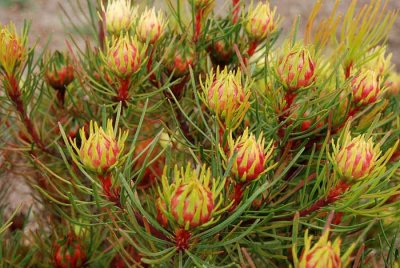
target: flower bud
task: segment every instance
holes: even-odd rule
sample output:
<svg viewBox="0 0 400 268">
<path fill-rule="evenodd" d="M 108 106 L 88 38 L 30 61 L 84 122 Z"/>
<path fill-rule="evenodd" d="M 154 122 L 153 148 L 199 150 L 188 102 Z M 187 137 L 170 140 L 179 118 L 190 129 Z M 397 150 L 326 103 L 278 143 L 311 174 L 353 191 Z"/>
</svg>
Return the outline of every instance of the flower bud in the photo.
<svg viewBox="0 0 400 268">
<path fill-rule="evenodd" d="M 215 4 L 215 0 L 190 0 L 188 1 L 193 2 L 194 7 L 197 9 L 202 9 L 206 8 Z"/>
<path fill-rule="evenodd" d="M 75 162 L 79 158 L 81 164 L 88 169 L 99 174 L 107 173 L 112 168 L 119 164 L 120 157 L 124 148 L 124 143 L 127 137 L 128 132 L 123 133 L 119 132 L 118 140 L 114 132 L 112 124 L 112 120 L 108 120 L 106 129 L 105 130 L 92 121 L 90 123 L 89 133 L 87 138 L 84 127 L 80 131 L 81 144 L 79 149 L 76 143 L 77 139 L 71 140 L 72 145 L 78 155 L 73 155 Z"/>
<path fill-rule="evenodd" d="M 221 193 L 224 184 L 220 181 L 212 178 L 210 169 L 202 166 L 200 171 L 191 168 L 189 163 L 186 168 L 187 169 L 175 167 L 173 178 L 173 183 L 169 184 L 165 168 L 162 180 L 162 194 L 161 199 L 165 202 L 169 219 L 174 219 L 169 223 L 185 230 L 192 229 L 206 224 L 208 225 L 214 222 L 213 216 L 219 213 L 218 208 L 220 203 Z M 161 202 L 159 206 L 164 206 Z"/>
<path fill-rule="evenodd" d="M 105 62 L 107 67 L 110 71 L 112 73 L 120 78 L 126 78 L 130 76 L 139 70 L 141 62 L 141 56 L 139 44 L 136 40 L 132 38 L 127 35 L 123 36 L 121 35 L 120 37 L 112 40 L 108 45 L 106 52 L 106 55 L 102 54 L 103 61 Z"/>
<path fill-rule="evenodd" d="M 391 72 L 385 84 L 385 86 L 387 89 L 385 92 L 385 96 L 389 98 L 398 96 L 400 93 L 400 74 L 399 74 L 395 72 Z"/>
<path fill-rule="evenodd" d="M 86 254 L 78 240 L 70 235 L 64 245 L 56 244 L 55 248 L 54 257 L 54 264 L 56 268 L 74 268 L 83 267 L 86 261 Z"/>
<path fill-rule="evenodd" d="M 118 35 L 122 32 L 128 32 L 130 29 L 133 23 L 137 13 L 137 8 L 133 8 L 130 3 L 130 0 L 109 0 L 106 9 L 102 3 L 102 13 L 104 14 L 106 26 L 108 32 L 114 35 Z M 102 20 L 104 15 L 99 15 Z"/>
<path fill-rule="evenodd" d="M 280 59 L 277 68 L 277 74 L 281 82 L 287 90 L 296 90 L 302 88 L 308 87 L 314 83 L 315 79 L 315 63 L 311 56 L 310 51 L 305 47 L 294 47 L 284 56 Z"/>
<path fill-rule="evenodd" d="M 302 268 L 314 267 L 332 268 L 338 268 L 345 267 L 342 262 L 341 257 L 340 249 L 341 241 L 338 237 L 332 244 L 328 239 L 328 231 L 323 235 L 313 247 L 311 247 L 312 236 L 308 237 L 308 230 L 305 236 L 305 247 L 300 259 L 299 264 L 295 267 Z"/>
<path fill-rule="evenodd" d="M 169 73 L 173 73 L 173 77 L 181 77 L 189 73 L 189 67 L 193 67 L 195 59 L 195 52 L 191 46 L 183 44 L 181 44 L 176 47 L 169 48 L 166 52 L 167 55 L 165 61 L 165 67 Z"/>
<path fill-rule="evenodd" d="M 212 216 L 213 211 L 215 206 L 213 199 L 212 193 L 208 186 L 209 185 L 203 185 L 194 178 L 193 182 L 190 182 L 179 185 L 176 189 L 172 194 L 170 209 L 172 215 L 180 226 L 186 229 L 197 227 L 202 225 L 210 221 Z"/>
<path fill-rule="evenodd" d="M 233 49 L 233 45 L 230 40 L 221 39 L 219 40 L 211 40 L 211 43 L 212 42 L 208 48 L 208 50 L 212 59 L 214 63 L 228 64 L 231 60 L 234 52 Z"/>
<path fill-rule="evenodd" d="M 138 24 L 136 28 L 136 32 L 140 41 L 144 43 L 148 41 L 151 45 L 155 43 L 163 36 L 166 27 L 166 23 L 162 12 L 160 10 L 157 14 L 154 7 L 151 9 L 146 9 L 140 18 Z"/>
<path fill-rule="evenodd" d="M 203 101 L 207 104 L 208 108 L 216 114 L 219 119 L 224 119 L 227 125 L 236 125 L 240 123 L 249 107 L 249 103 L 248 99 L 250 94 L 247 83 L 243 87 L 241 79 L 241 73 L 239 68 L 236 73 L 228 70 L 226 66 L 221 73 L 217 68 L 217 72 L 210 74 L 207 78 L 205 85 L 201 84 L 204 92 Z"/>
<path fill-rule="evenodd" d="M 366 140 L 364 136 L 358 136 L 355 138 L 351 139 L 350 134 L 347 133 L 347 136 L 344 142 L 339 147 L 334 149 L 334 163 L 339 174 L 341 176 L 345 179 L 351 181 L 355 181 L 360 180 L 368 176 L 377 166 L 376 162 L 381 153 L 378 144 L 376 147 L 371 139 Z"/>
<path fill-rule="evenodd" d="M 276 6 L 272 11 L 268 2 L 264 3 L 260 1 L 254 8 L 251 4 L 246 19 L 245 26 L 245 30 L 250 39 L 251 40 L 259 43 L 266 39 L 270 34 L 274 32 L 277 26 L 277 18 L 275 18 Z"/>
<path fill-rule="evenodd" d="M 351 86 L 353 95 L 353 102 L 357 105 L 362 106 L 374 103 L 377 99 L 380 91 L 379 79 L 376 72 L 369 70 L 363 69 L 360 73 L 353 78 L 351 82 Z"/>
<path fill-rule="evenodd" d="M 10 75 L 14 72 L 16 68 L 20 66 L 25 61 L 26 55 L 26 36 L 19 37 L 16 32 L 15 26 L 11 22 L 9 25 L 3 27 L 0 23 L 0 70 L 4 70 L 6 74 Z"/>
<path fill-rule="evenodd" d="M 74 67 L 70 64 L 68 55 L 60 52 L 56 51 L 51 57 L 45 72 L 45 77 L 48 84 L 53 88 L 57 90 L 62 90 L 66 88 L 74 79 Z"/>
<path fill-rule="evenodd" d="M 271 141 L 265 149 L 265 141 L 261 134 L 257 140 L 253 134 L 249 133 L 248 127 L 246 128 L 242 136 L 240 136 L 234 143 L 231 139 L 229 142 L 230 148 L 229 158 L 227 163 L 231 163 L 233 156 L 234 158 L 231 173 L 238 181 L 242 182 L 246 182 L 250 181 L 255 180 L 262 174 L 269 170 L 266 167 L 266 162 L 270 160 L 274 149 Z"/>
<path fill-rule="evenodd" d="M 386 56 L 386 47 L 382 47 L 378 46 L 370 51 L 367 56 L 367 57 L 371 58 L 372 56 L 372 60 L 368 61 L 365 67 L 368 69 L 374 70 L 377 74 L 380 77 L 384 77 L 390 70 L 393 67 L 391 63 L 392 54 L 390 54 Z"/>
</svg>

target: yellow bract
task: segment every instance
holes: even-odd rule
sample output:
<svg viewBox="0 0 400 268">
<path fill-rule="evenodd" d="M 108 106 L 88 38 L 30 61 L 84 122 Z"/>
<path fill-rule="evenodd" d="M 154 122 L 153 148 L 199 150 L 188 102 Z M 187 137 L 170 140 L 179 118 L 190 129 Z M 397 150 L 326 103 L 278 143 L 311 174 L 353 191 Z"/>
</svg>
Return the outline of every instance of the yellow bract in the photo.
<svg viewBox="0 0 400 268">
<path fill-rule="evenodd" d="M 72 154 L 74 160 L 79 164 L 81 164 L 88 169 L 99 174 L 107 173 L 114 167 L 121 163 L 121 155 L 123 152 L 125 141 L 128 135 L 127 131 L 123 133 L 119 132 L 118 139 L 114 132 L 111 119 L 107 121 L 107 129 L 100 128 L 97 123 L 92 121 L 90 122 L 89 133 L 87 134 L 84 127 L 80 131 L 80 146 L 78 147 L 76 139 L 70 141 L 76 153 Z"/>
<path fill-rule="evenodd" d="M 137 12 L 137 7 L 133 8 L 130 3 L 130 0 L 109 0 L 106 9 L 102 3 L 102 14 L 99 15 L 100 19 L 105 19 L 106 27 L 108 32 L 115 35 L 119 35 L 122 32 L 128 32 L 131 28 L 134 22 Z"/>
<path fill-rule="evenodd" d="M 17 35 L 16 29 L 14 24 L 10 23 L 10 24 L 3 27 L 0 23 L 0 69 L 4 71 L 7 75 L 11 75 L 17 67 L 21 66 L 25 60 L 27 54 L 26 43 L 27 40 L 25 32 L 21 37 Z"/>
</svg>

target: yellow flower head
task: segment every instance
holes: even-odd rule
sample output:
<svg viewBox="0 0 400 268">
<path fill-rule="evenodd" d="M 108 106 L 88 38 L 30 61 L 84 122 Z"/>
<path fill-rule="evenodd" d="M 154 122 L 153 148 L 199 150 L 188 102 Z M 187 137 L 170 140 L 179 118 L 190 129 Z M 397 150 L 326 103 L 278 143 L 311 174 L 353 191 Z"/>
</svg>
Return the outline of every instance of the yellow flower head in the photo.
<svg viewBox="0 0 400 268">
<path fill-rule="evenodd" d="M 247 14 L 245 24 L 245 30 L 250 39 L 257 42 L 261 42 L 266 39 L 269 35 L 275 31 L 277 27 L 277 23 L 279 19 L 275 16 L 276 14 L 276 6 L 272 11 L 268 2 L 263 3 L 261 1 L 254 7 L 251 5 Z"/>
<path fill-rule="evenodd" d="M 215 113 L 219 121 L 228 128 L 233 129 L 239 125 L 248 109 L 250 105 L 249 100 L 250 93 L 247 81 L 243 86 L 242 82 L 240 69 L 235 72 L 229 71 L 226 66 L 222 72 L 218 68 L 215 74 L 213 71 L 208 77 L 204 85 L 202 83 L 203 93 L 204 93 L 202 97 L 203 101 L 211 111 Z"/>
<path fill-rule="evenodd" d="M 23 33 L 21 38 L 16 32 L 15 24 L 10 23 L 9 25 L 5 26 L 0 25 L 0 70 L 4 70 L 4 72 L 8 75 L 12 74 L 15 70 L 17 68 L 22 65 L 25 60 L 27 53 L 26 44 L 27 40 L 26 33 Z"/>
<path fill-rule="evenodd" d="M 173 174 L 173 182 L 170 184 L 165 168 L 162 180 L 162 192 L 160 189 L 160 196 L 165 203 L 166 213 L 170 215 L 172 219 L 174 219 L 173 223 L 187 230 L 202 226 L 211 224 L 215 221 L 214 216 L 219 214 L 218 209 L 221 204 L 221 198 L 220 194 L 224 184 L 212 178 L 211 170 L 204 165 L 199 170 L 193 169 L 189 164 L 184 168 L 179 169 L 176 165 Z"/>
<path fill-rule="evenodd" d="M 138 71 L 140 67 L 142 60 L 143 51 L 137 40 L 133 38 L 128 35 L 121 35 L 120 37 L 116 38 L 113 37 L 111 41 L 107 42 L 108 45 L 106 49 L 106 53 L 102 55 L 103 60 L 110 71 L 115 75 L 120 78 L 125 78 L 130 76 Z"/>
<path fill-rule="evenodd" d="M 77 154 L 72 155 L 75 161 L 81 164 L 88 169 L 99 174 L 106 173 L 121 162 L 121 155 L 123 152 L 125 141 L 128 135 L 127 131 L 123 133 L 119 132 L 118 139 L 114 132 L 112 122 L 112 120 L 108 120 L 106 129 L 99 127 L 97 123 L 92 121 L 90 123 L 88 136 L 83 127 L 80 131 L 80 146 L 78 147 L 76 139 L 70 141 Z"/>
<path fill-rule="evenodd" d="M 131 28 L 134 22 L 137 12 L 137 7 L 133 8 L 131 5 L 130 0 L 109 0 L 106 9 L 102 3 L 102 13 L 104 14 L 106 26 L 108 32 L 114 35 L 120 35 L 121 32 L 128 32 Z M 98 16 L 102 19 L 103 15 Z"/>
<path fill-rule="evenodd" d="M 166 26 L 166 21 L 162 12 L 160 11 L 156 12 L 154 7 L 151 9 L 146 9 L 139 19 L 138 24 L 136 28 L 136 32 L 140 41 L 144 43 L 148 40 L 150 44 L 154 44 L 164 35 Z"/>
<path fill-rule="evenodd" d="M 229 143 L 230 151 L 229 155 L 228 164 L 231 160 L 236 154 L 236 156 L 232 166 L 231 173 L 237 180 L 242 182 L 251 181 L 259 178 L 261 174 L 262 174 L 274 167 L 267 168 L 265 165 L 271 158 L 274 150 L 273 141 L 270 142 L 266 148 L 265 145 L 265 141 L 261 134 L 257 140 L 255 135 L 249 132 L 248 128 L 246 128 L 242 136 L 235 140 L 234 142 L 232 138 L 229 139 Z"/>
</svg>

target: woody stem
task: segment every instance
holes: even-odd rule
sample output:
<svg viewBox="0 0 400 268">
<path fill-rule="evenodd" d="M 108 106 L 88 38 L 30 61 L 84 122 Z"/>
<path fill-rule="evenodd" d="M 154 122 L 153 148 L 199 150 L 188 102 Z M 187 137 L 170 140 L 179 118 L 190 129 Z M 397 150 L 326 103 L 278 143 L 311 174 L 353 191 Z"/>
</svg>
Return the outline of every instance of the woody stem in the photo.
<svg viewBox="0 0 400 268">
<path fill-rule="evenodd" d="M 306 216 L 314 212 L 335 202 L 339 199 L 341 198 L 342 194 L 346 192 L 351 186 L 345 182 L 343 181 L 339 181 L 337 185 L 329 191 L 328 196 L 324 198 L 318 200 L 311 206 L 310 207 L 300 211 L 298 216 L 302 217 Z M 292 220 L 294 217 L 294 215 L 290 216 L 289 216 L 277 218 L 277 220 Z"/>
<path fill-rule="evenodd" d="M 57 99 L 62 109 L 63 108 L 64 108 L 65 101 L 65 97 L 66 89 L 63 85 L 63 88 L 58 89 L 57 92 Z"/>
<path fill-rule="evenodd" d="M 122 102 L 124 102 L 128 100 L 129 95 L 129 91 L 130 79 L 128 78 L 121 78 L 120 81 L 120 86 L 118 90 L 118 100 Z"/>
<path fill-rule="evenodd" d="M 120 199 L 120 194 L 119 189 L 115 187 L 113 189 L 111 174 L 107 173 L 100 175 L 98 175 L 98 177 L 101 183 L 103 191 L 108 200 L 109 200 L 116 203 L 119 206 L 121 206 L 119 199 Z"/>
<path fill-rule="evenodd" d="M 18 112 L 21 120 L 24 124 L 28 132 L 31 136 L 34 143 L 43 151 L 50 154 L 54 154 L 48 150 L 42 141 L 37 132 L 32 121 L 29 117 L 26 111 L 21 98 L 21 92 L 17 81 L 14 75 L 5 75 L 6 79 L 8 83 L 6 86 L 7 92 L 12 101 L 13 104 Z"/>
<path fill-rule="evenodd" d="M 250 43 L 249 47 L 247 52 L 250 58 L 253 54 L 254 54 L 258 46 L 258 42 L 253 41 L 253 42 Z"/>
</svg>

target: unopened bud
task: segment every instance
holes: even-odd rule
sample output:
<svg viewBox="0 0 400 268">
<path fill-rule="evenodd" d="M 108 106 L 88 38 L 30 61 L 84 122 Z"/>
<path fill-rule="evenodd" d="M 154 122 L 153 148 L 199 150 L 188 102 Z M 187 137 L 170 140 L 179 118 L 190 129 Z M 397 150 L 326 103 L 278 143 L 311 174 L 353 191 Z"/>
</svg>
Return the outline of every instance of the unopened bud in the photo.
<svg viewBox="0 0 400 268">
<path fill-rule="evenodd" d="M 295 90 L 308 87 L 314 83 L 315 79 L 315 63 L 312 57 L 310 52 L 307 48 L 303 47 L 294 47 L 285 55 L 280 59 L 277 69 L 277 73 L 281 83 L 289 90 Z"/>
<path fill-rule="evenodd" d="M 380 90 L 379 79 L 376 72 L 370 70 L 364 69 L 352 79 L 351 84 L 353 96 L 353 102 L 357 105 L 362 106 L 366 105 L 371 104 L 377 101 Z"/>
<path fill-rule="evenodd" d="M 165 34 L 166 23 L 162 12 L 160 10 L 157 14 L 154 7 L 151 9 L 146 9 L 140 18 L 137 25 L 136 30 L 139 40 L 144 43 L 148 41 L 151 45 L 155 43 Z"/>
<path fill-rule="evenodd" d="M 277 20 L 279 20 L 275 17 L 276 11 L 276 6 L 272 11 L 268 2 L 264 3 L 260 1 L 255 7 L 251 6 L 249 9 L 246 19 L 245 26 L 245 30 L 250 39 L 258 43 L 263 41 L 265 39 L 272 33 L 274 32 L 277 27 Z"/>
<path fill-rule="evenodd" d="M 127 35 L 123 36 L 122 35 L 118 38 L 115 38 L 110 42 L 105 55 L 103 54 L 103 59 L 107 67 L 112 73 L 120 78 L 125 78 L 130 76 L 139 70 L 142 60 L 141 58 L 142 54 L 140 50 L 141 49 L 137 41 Z"/>
<path fill-rule="evenodd" d="M 136 16 L 137 12 L 137 8 L 133 8 L 130 3 L 130 0 L 109 0 L 106 9 L 102 3 L 102 12 L 105 17 L 106 27 L 108 32 L 115 35 L 120 35 L 121 32 L 128 32 L 132 26 Z M 103 19 L 103 15 L 100 15 L 100 18 Z"/>
<path fill-rule="evenodd" d="M 260 175 L 264 173 L 268 170 L 266 166 L 267 161 L 271 159 L 274 149 L 271 141 L 267 147 L 265 147 L 265 141 L 261 134 L 257 140 L 254 135 L 249 132 L 248 128 L 246 128 L 243 134 L 234 142 L 231 139 L 230 144 L 230 152 L 228 162 L 229 163 L 234 156 L 235 158 L 232 167 L 231 172 L 235 179 L 241 182 L 251 181 L 256 179 L 260 177 Z"/>
<path fill-rule="evenodd" d="M 47 68 L 45 72 L 45 77 L 48 84 L 53 88 L 57 90 L 63 90 L 73 81 L 74 77 L 74 69 L 69 59 L 68 55 L 60 52 L 56 51 L 49 60 Z"/>
<path fill-rule="evenodd" d="M 81 144 L 79 149 L 76 143 L 76 139 L 73 141 L 71 140 L 72 145 L 78 155 L 73 155 L 74 160 L 79 162 L 88 169 L 99 174 L 105 173 L 117 165 L 118 165 L 124 148 L 124 143 L 129 132 L 122 133 L 120 132 L 118 138 L 114 132 L 111 120 L 108 120 L 106 130 L 98 126 L 96 122 L 91 121 L 88 137 L 86 135 L 84 127 L 80 131 Z"/>
</svg>

